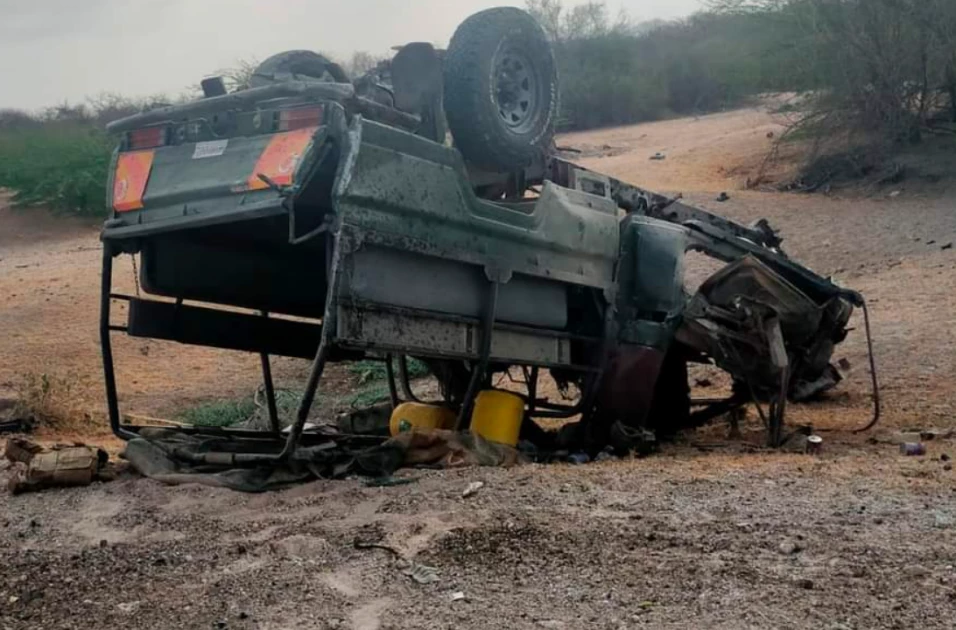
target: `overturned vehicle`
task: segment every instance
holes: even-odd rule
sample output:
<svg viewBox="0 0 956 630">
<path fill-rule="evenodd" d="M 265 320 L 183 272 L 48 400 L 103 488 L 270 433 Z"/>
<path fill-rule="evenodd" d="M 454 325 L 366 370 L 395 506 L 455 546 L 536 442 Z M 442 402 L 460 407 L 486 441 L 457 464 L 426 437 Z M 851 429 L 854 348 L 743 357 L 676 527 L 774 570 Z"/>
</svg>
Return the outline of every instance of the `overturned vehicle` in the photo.
<svg viewBox="0 0 956 630">
<path fill-rule="evenodd" d="M 479 393 L 492 390 L 493 375 L 513 369 L 522 374 L 521 413 L 524 431 L 534 431 L 534 418 L 579 418 L 598 432 L 617 423 L 665 434 L 705 422 L 750 402 L 770 402 L 766 420 L 770 444 L 781 442 L 786 401 L 798 391 L 819 391 L 835 383 L 832 353 L 845 336 L 852 311 L 864 300 L 786 257 L 777 234 L 764 222 L 747 227 L 573 164 L 558 155 L 553 143 L 558 81 L 549 41 L 535 21 L 519 9 L 501 8 L 477 13 L 462 24 L 444 52 L 425 44 L 406 44 L 390 61 L 352 81 L 338 65 L 312 52 L 294 51 L 265 60 L 245 89 L 227 93 L 221 79 L 204 80 L 205 98 L 121 119 L 108 128 L 120 137 L 109 184 L 110 216 L 104 227 L 101 333 L 110 421 L 115 434 L 129 440 L 143 429 L 121 421 L 110 340 L 112 332 L 261 354 L 272 429 L 261 434 L 215 430 L 214 434 L 259 440 L 262 452 L 249 460 L 289 458 L 304 441 L 303 432 L 328 362 L 376 358 L 387 362 L 393 404 L 414 398 L 405 367 L 407 356 L 423 360 L 441 384 L 441 407 L 450 413 L 458 431 L 470 427 Z M 312 360 L 312 369 L 291 430 L 279 426 L 269 365 L 271 354 Z M 715 364 L 733 376 L 734 394 L 722 400 L 691 401 L 687 369 L 691 362 Z M 139 284 L 149 297 L 117 295 L 112 290 L 112 260 L 121 253 L 139 255 Z M 725 263 L 693 296 L 684 292 L 685 257 L 694 250 Z M 545 374 L 577 395 L 569 402 L 551 401 L 537 392 Z M 109 313 L 114 300 L 128 300 L 128 322 L 114 325 Z"/>
</svg>

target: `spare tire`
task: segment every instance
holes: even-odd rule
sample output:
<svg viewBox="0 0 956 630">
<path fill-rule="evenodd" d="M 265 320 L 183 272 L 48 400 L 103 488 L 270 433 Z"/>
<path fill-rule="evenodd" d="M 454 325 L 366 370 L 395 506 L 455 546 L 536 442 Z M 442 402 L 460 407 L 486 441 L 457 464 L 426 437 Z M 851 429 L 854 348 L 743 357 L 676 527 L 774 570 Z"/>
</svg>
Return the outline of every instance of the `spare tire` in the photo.
<svg viewBox="0 0 956 630">
<path fill-rule="evenodd" d="M 553 136 L 558 104 L 558 86 L 556 66 L 551 45 L 543 29 L 531 15 L 517 8 L 501 7 L 479 12 L 466 19 L 455 32 L 445 56 L 443 75 L 446 117 L 456 145 L 467 160 L 482 168 L 505 171 L 517 170 L 527 166 L 550 145 Z"/>
<path fill-rule="evenodd" d="M 309 50 L 293 50 L 276 54 L 268 58 L 259 65 L 250 78 L 250 87 L 260 87 L 283 81 L 296 80 L 312 80 L 329 81 L 339 83 L 350 83 L 349 78 L 341 67 L 322 55 Z"/>
</svg>

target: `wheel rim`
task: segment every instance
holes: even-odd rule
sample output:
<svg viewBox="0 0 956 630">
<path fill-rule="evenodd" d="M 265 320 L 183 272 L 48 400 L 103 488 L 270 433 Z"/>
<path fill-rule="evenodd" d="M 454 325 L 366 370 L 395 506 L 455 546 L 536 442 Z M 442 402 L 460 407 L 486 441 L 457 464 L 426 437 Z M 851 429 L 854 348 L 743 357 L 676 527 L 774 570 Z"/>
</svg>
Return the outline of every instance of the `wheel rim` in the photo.
<svg viewBox="0 0 956 630">
<path fill-rule="evenodd" d="M 535 68 L 521 52 L 513 49 L 505 49 L 496 56 L 494 67 L 494 86 L 495 104 L 500 118 L 504 125 L 517 133 L 525 132 L 533 126 L 535 118 L 539 83 Z"/>
</svg>

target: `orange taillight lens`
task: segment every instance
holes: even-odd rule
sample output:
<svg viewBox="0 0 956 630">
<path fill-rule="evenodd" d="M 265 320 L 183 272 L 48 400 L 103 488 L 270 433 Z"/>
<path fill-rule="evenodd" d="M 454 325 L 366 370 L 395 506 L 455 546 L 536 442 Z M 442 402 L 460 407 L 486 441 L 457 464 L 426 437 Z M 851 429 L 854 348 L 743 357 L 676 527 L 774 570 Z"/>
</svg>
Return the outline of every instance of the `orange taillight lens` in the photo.
<svg viewBox="0 0 956 630">
<path fill-rule="evenodd" d="M 128 137 L 128 142 L 129 150 L 139 150 L 160 147 L 166 145 L 168 141 L 168 128 L 165 126 L 157 126 L 139 129 L 129 132 Z"/>
<path fill-rule="evenodd" d="M 300 108 L 279 111 L 279 118 L 277 131 L 292 131 L 305 128 L 313 128 L 321 125 L 323 118 L 323 109 L 320 107 L 304 107 Z"/>
</svg>

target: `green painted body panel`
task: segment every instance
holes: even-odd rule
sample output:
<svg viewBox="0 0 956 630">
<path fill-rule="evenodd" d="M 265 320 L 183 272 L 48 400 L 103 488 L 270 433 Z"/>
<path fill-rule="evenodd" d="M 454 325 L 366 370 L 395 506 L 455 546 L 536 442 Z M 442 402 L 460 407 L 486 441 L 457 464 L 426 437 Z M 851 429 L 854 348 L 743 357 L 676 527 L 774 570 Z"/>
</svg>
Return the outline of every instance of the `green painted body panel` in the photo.
<svg viewBox="0 0 956 630">
<path fill-rule="evenodd" d="M 281 196 L 272 190 L 246 191 L 244 185 L 271 136 L 258 136 L 230 138 L 221 156 L 193 159 L 196 143 L 187 143 L 154 149 L 154 160 L 143 199 L 144 209 L 116 214 L 104 231 L 104 238 L 122 238 L 264 217 L 284 213 Z M 107 190 L 113 190 L 111 181 Z"/>
<path fill-rule="evenodd" d="M 481 200 L 474 195 L 458 151 L 392 128 L 360 119 L 350 129 L 351 144 L 333 198 L 342 228 L 368 242 L 483 266 L 489 274 L 503 274 L 504 279 L 516 273 L 609 290 L 614 286 L 614 272 L 619 246 L 618 210 L 613 201 L 546 183 L 539 198 L 524 204 L 503 205 Z"/>
</svg>

